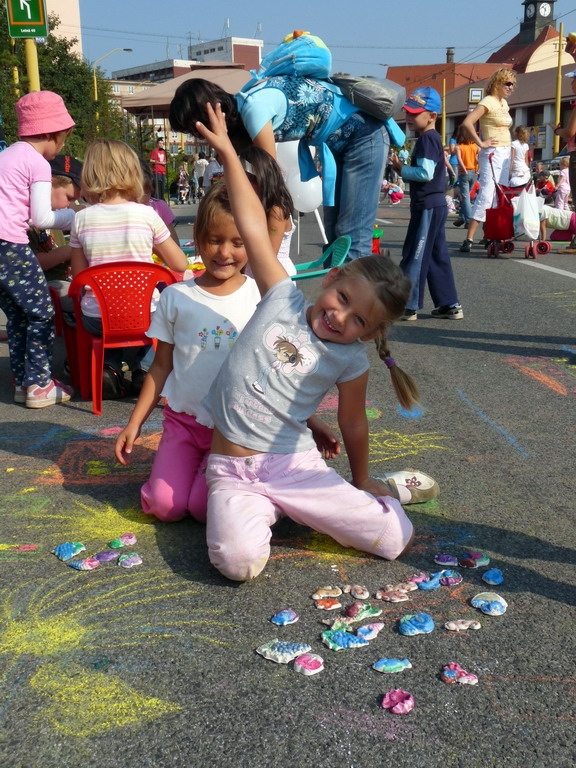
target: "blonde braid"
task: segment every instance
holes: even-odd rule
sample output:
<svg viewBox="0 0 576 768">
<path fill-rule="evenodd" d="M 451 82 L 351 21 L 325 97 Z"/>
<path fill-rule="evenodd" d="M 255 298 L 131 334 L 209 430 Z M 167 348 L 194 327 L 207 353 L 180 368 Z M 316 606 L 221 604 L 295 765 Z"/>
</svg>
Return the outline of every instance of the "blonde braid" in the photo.
<svg viewBox="0 0 576 768">
<path fill-rule="evenodd" d="M 387 334 L 387 329 L 385 328 L 380 336 L 375 339 L 376 347 L 380 358 L 388 368 L 390 372 L 393 387 L 398 401 L 403 408 L 410 410 L 419 402 L 419 393 L 417 385 L 412 376 L 399 367 L 391 356 L 388 345 Z"/>
</svg>

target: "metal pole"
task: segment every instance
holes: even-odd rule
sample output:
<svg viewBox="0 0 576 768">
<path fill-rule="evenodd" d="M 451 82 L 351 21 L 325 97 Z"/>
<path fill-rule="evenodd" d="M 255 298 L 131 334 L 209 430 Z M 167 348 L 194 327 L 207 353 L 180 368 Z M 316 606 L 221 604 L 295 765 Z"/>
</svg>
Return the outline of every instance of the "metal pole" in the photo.
<svg viewBox="0 0 576 768">
<path fill-rule="evenodd" d="M 29 92 L 33 92 L 40 91 L 40 82 L 38 61 L 36 43 L 33 38 L 25 38 L 24 44 L 25 46 L 25 55 L 28 78 L 29 78 Z"/>
<path fill-rule="evenodd" d="M 564 38 L 563 29 L 563 23 L 560 23 L 559 34 L 558 60 L 556 78 L 556 90 L 555 113 L 555 125 L 560 124 L 561 114 L 561 101 L 562 79 L 562 58 Z M 559 152 L 560 138 L 558 135 L 554 135 L 553 144 L 553 156 L 556 156 Z"/>
</svg>

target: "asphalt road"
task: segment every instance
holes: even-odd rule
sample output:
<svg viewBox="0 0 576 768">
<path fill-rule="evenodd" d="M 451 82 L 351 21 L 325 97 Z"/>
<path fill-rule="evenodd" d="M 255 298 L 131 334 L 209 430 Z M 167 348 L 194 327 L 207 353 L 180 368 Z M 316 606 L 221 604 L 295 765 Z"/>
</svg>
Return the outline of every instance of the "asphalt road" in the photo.
<svg viewBox="0 0 576 768">
<path fill-rule="evenodd" d="M 392 333 L 393 356 L 418 379 L 422 395 L 422 416 L 408 419 L 396 407 L 386 369 L 374 357 L 367 406 L 371 422 L 371 458 L 374 474 L 394 468 L 418 467 L 436 477 L 441 487 L 440 499 L 409 509 L 417 531 L 416 545 L 400 562 L 388 563 L 341 548 L 326 538 L 284 520 L 275 531 L 273 555 L 263 575 L 250 584 L 235 585 L 221 578 L 208 564 L 202 527 L 189 521 L 171 525 L 154 524 L 139 511 L 139 488 L 147 475 L 161 428 L 160 409 L 150 418 L 130 468 L 115 465 L 112 450 L 114 436 L 127 419 L 134 401 L 105 402 L 102 417 L 92 416 L 90 403 L 80 401 L 35 412 L 13 404 L 5 342 L 0 345 L 1 476 L 0 765 L 4 768 L 66 768 L 79 765 L 242 768 L 408 765 L 412 768 L 572 768 L 576 762 L 576 662 L 574 632 L 576 613 L 574 440 L 576 384 L 576 260 L 553 252 L 532 262 L 523 259 L 523 247 L 504 259 L 490 260 L 478 246 L 467 256 L 456 250 L 464 234 L 449 222 L 447 227 L 464 320 L 432 320 L 430 299 L 416 323 L 399 323 Z M 486 552 L 506 580 L 496 590 L 509 604 L 504 616 L 485 616 L 470 605 L 471 597 L 489 589 L 480 578 L 485 569 L 467 570 L 460 586 L 415 593 L 409 603 L 372 602 L 383 609 L 384 629 L 366 648 L 334 652 L 321 644 L 322 615 L 309 596 L 323 584 L 365 584 L 371 592 L 419 571 L 435 571 L 434 554 L 440 551 L 461 555 L 469 550 Z M 109 564 L 91 572 L 75 572 L 50 553 L 57 544 L 81 540 L 92 555 L 127 530 L 136 534 L 143 564 L 130 570 Z M 325 659 L 325 671 L 308 678 L 256 655 L 255 648 L 274 638 L 309 643 Z M 392 257 L 398 261 L 408 218 L 407 202 L 380 211 Z M 437 626 L 428 636 L 404 637 L 398 633 L 398 618 L 425 610 Z M 412 693 L 414 711 L 402 717 L 380 708 L 383 693 L 397 687 Z M 318 254 L 319 231 L 312 214 L 301 218 L 300 261 Z M 478 686 L 448 685 L 440 680 L 441 668 L 452 660 L 479 677 Z M 391 676 L 370 668 L 381 657 L 409 658 L 412 668 Z M 455 618 L 478 619 L 483 627 L 476 632 L 448 633 L 443 623 Z M 275 629 L 269 617 L 287 606 L 301 614 L 298 623 Z M 190 237 L 194 207 L 176 208 L 180 237 Z M 323 417 L 335 424 L 335 397 L 324 401 Z M 319 285 L 314 279 L 299 285 L 311 296 Z M 61 369 L 64 353 L 57 339 L 56 370 Z M 335 464 L 346 477 L 346 459 Z"/>
</svg>

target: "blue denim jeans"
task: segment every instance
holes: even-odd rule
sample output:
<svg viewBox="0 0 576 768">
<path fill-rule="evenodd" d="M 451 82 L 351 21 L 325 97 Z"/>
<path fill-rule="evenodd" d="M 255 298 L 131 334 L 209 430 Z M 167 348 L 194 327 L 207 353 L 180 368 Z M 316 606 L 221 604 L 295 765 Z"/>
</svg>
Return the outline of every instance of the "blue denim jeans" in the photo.
<svg viewBox="0 0 576 768">
<path fill-rule="evenodd" d="M 388 134 L 382 122 L 361 113 L 362 124 L 350 137 L 346 145 L 340 152 L 334 153 L 337 169 L 337 175 L 335 193 L 335 205 L 331 207 L 324 206 L 324 222 L 327 238 L 330 244 L 339 236 L 350 235 L 352 243 L 347 259 L 354 259 L 371 254 L 372 234 L 378 205 L 380 189 L 388 156 L 389 142 Z M 358 113 L 352 117 L 357 118 Z"/>
<path fill-rule="evenodd" d="M 471 211 L 470 190 L 477 178 L 477 175 L 475 171 L 468 171 L 467 174 L 458 174 L 458 185 L 460 190 L 461 202 L 460 216 L 464 219 L 465 225 L 467 226 L 471 218 Z"/>
</svg>

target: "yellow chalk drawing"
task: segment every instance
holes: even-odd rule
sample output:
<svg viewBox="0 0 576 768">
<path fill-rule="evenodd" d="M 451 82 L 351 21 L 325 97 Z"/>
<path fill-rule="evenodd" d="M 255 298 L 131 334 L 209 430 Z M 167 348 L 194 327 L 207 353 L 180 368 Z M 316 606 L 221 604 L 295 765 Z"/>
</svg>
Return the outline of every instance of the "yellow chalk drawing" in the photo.
<svg viewBox="0 0 576 768">
<path fill-rule="evenodd" d="M 178 643 L 183 652 L 192 649 L 192 643 L 229 645 L 217 635 L 223 629 L 237 630 L 239 626 L 220 619 L 223 610 L 196 607 L 193 598 L 204 600 L 202 588 L 185 587 L 180 579 L 158 570 L 151 570 L 146 573 L 115 573 L 108 567 L 89 575 L 66 570 L 56 577 L 38 579 L 13 589 L 7 588 L 0 591 L 0 658 L 2 665 L 0 696 L 10 696 L 10 690 L 22 684 L 22 677 L 41 666 L 40 672 L 34 675 L 34 685 L 53 700 L 50 720 L 55 727 L 81 735 L 126 723 L 157 716 L 173 710 L 176 706 L 131 693 L 127 698 L 128 687 L 118 681 L 108 689 L 103 681 L 101 693 L 115 701 L 120 693 L 130 704 L 123 709 L 115 705 L 109 719 L 93 703 L 96 678 L 81 668 L 81 674 L 74 674 L 74 702 L 70 698 L 65 708 L 56 691 L 56 679 L 52 673 L 56 659 L 69 669 L 68 661 L 73 662 L 79 651 L 84 655 L 167 640 Z"/>
<path fill-rule="evenodd" d="M 27 539 L 41 533 L 44 540 L 49 533 L 54 546 L 54 535 L 58 537 L 57 543 L 67 540 L 81 540 L 88 546 L 93 542 L 97 542 L 97 546 L 102 547 L 106 542 L 127 531 L 140 535 L 154 530 L 155 518 L 144 514 L 139 507 L 117 508 L 110 504 L 91 505 L 75 500 L 68 509 L 54 510 L 52 500 L 45 494 L 44 489 L 27 489 L 27 491 L 0 497 L 0 512 L 25 519 Z M 57 533 L 50 533 L 51 529 Z"/>
<path fill-rule="evenodd" d="M 49 705 L 43 707 L 39 718 L 50 723 L 53 727 L 69 736 L 86 737 L 106 732 L 112 729 L 139 723 L 179 711 L 182 707 L 137 692 L 121 681 L 74 664 L 44 664 L 31 678 L 30 684 L 40 695 L 49 699 Z"/>
<path fill-rule="evenodd" d="M 536 298 L 547 299 L 553 304 L 562 309 L 566 310 L 569 314 L 576 313 L 576 291 L 571 290 L 569 291 L 565 291 L 548 293 L 536 295 L 533 297 Z"/>
<path fill-rule="evenodd" d="M 449 450 L 441 443 L 449 438 L 433 432 L 412 434 L 403 434 L 386 430 L 369 434 L 369 452 L 371 464 L 383 461 L 395 460 L 412 456 L 417 456 L 427 450 Z"/>
</svg>

